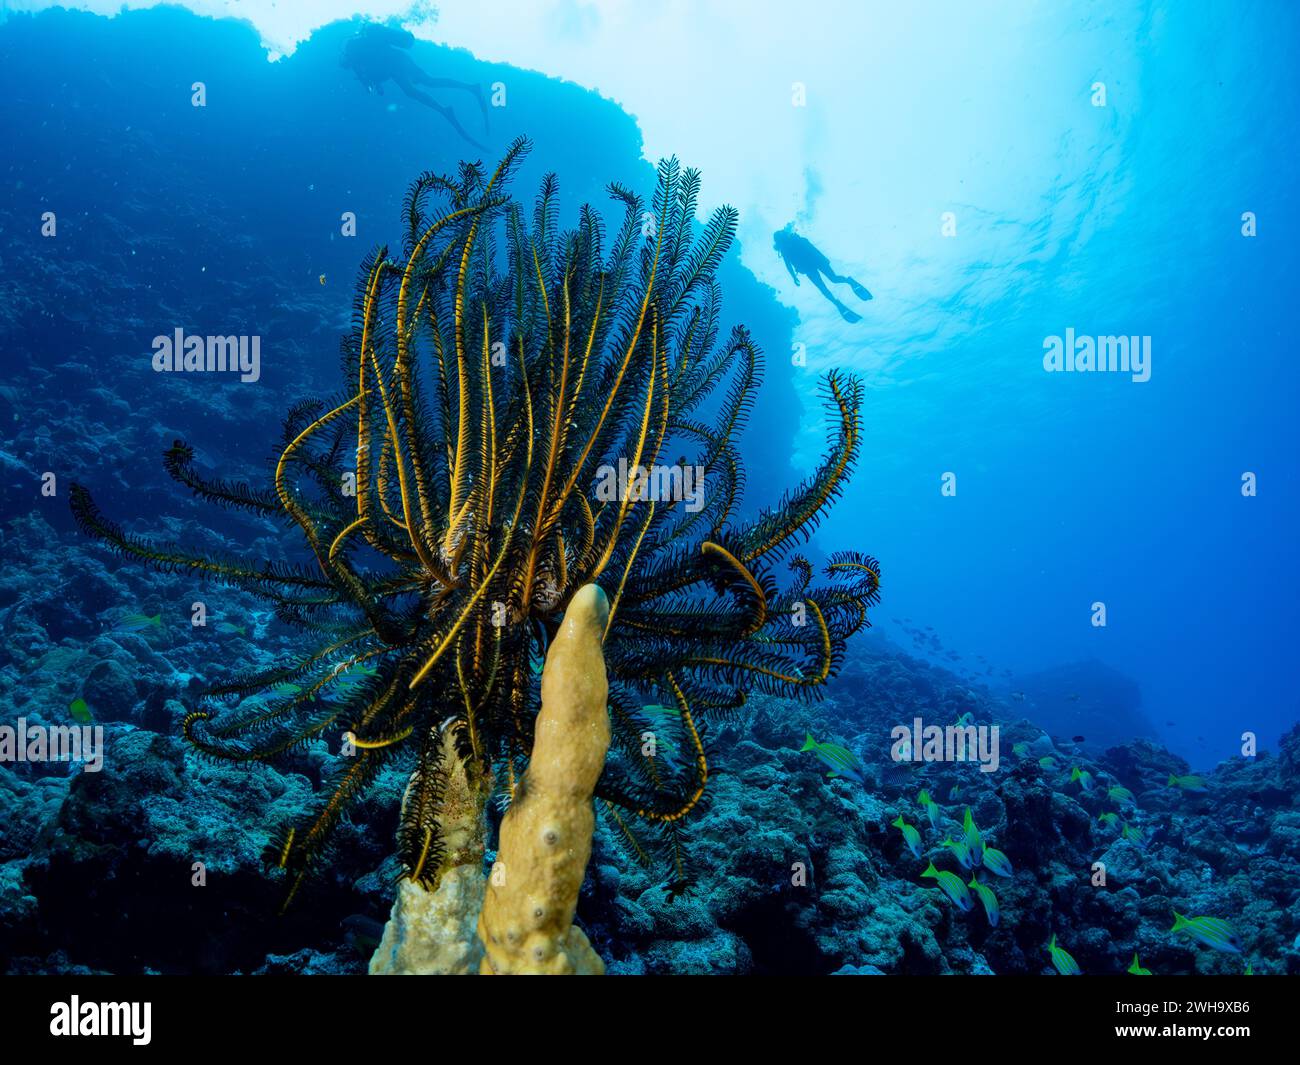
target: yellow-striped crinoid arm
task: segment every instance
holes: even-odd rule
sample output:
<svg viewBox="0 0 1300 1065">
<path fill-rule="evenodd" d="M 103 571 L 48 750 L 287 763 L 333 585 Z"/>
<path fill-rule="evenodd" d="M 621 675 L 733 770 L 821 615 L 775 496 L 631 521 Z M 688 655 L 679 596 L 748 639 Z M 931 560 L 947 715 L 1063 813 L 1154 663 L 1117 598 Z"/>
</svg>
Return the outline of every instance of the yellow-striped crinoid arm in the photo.
<svg viewBox="0 0 1300 1065">
<path fill-rule="evenodd" d="M 249 588 L 271 585 L 281 585 L 314 591 L 331 589 L 328 581 L 283 567 L 270 566 L 257 570 L 195 555 L 187 555 L 163 545 L 157 545 L 128 533 L 105 517 L 98 509 L 85 486 L 75 483 L 70 486 L 70 503 L 74 518 L 84 532 L 105 542 L 120 553 L 146 562 L 166 571 L 186 571 Z"/>
<path fill-rule="evenodd" d="M 337 571 L 337 567 L 331 566 L 321 540 L 320 531 L 310 517 L 289 490 L 285 476 L 289 461 L 310 436 L 362 401 L 363 395 L 359 393 L 315 420 L 298 433 L 281 454 L 275 470 L 274 481 L 276 493 L 285 510 L 302 529 L 324 573 L 328 576 Z"/>
<path fill-rule="evenodd" d="M 621 600 L 626 583 L 640 550 L 643 540 L 653 521 L 656 507 L 656 503 L 652 500 L 646 506 L 646 512 L 642 525 L 632 549 L 629 554 L 609 611 L 609 615 L 604 636 L 607 638 L 614 621 L 618 606 Z"/>
<path fill-rule="evenodd" d="M 862 601 L 866 606 L 875 605 L 879 600 L 880 585 L 881 579 L 879 562 L 872 556 L 864 553 L 852 551 L 842 551 L 832 555 L 826 569 L 828 576 L 848 578 L 847 594 Z"/>
<path fill-rule="evenodd" d="M 397 298 L 396 321 L 397 350 L 395 364 L 395 373 L 407 427 L 416 424 L 411 382 L 410 338 L 414 328 L 407 325 L 409 294 L 417 266 L 421 261 L 428 242 L 446 227 L 467 217 L 480 215 L 491 206 L 485 203 L 452 212 L 428 226 L 413 247 L 403 271 Z M 408 529 L 412 530 L 412 542 L 419 544 L 432 533 L 431 486 L 414 438 L 409 438 L 405 450 L 399 446 L 393 431 L 399 465 L 404 457 L 411 463 L 415 482 L 412 487 L 419 524 L 418 532 L 413 525 L 410 510 L 410 499 L 403 481 L 403 501 Z M 474 231 L 472 227 L 462 259 L 462 270 L 468 258 Z M 421 295 L 414 317 L 417 321 L 427 291 Z M 429 564 L 422 551 L 422 560 Z"/>
<path fill-rule="evenodd" d="M 552 508 L 557 512 L 562 509 L 569 495 L 578 481 L 618 396 L 637 348 L 654 292 L 655 281 L 659 264 L 665 218 L 661 216 L 656 231 L 656 239 L 650 270 L 635 327 L 625 349 L 623 357 L 606 401 L 568 478 Z M 664 216 L 668 208 L 665 200 Z"/>
<path fill-rule="evenodd" d="M 648 433 L 650 429 L 654 404 L 657 369 L 660 360 L 658 344 L 658 324 L 657 319 L 652 327 L 652 352 L 651 371 L 647 380 L 645 401 L 635 449 L 629 469 L 642 470 L 642 461 Z M 634 495 L 629 485 L 629 490 L 625 492 L 604 549 L 587 579 L 594 581 L 600 577 L 618 545 L 620 534 Z M 654 461 L 656 455 L 648 455 L 649 463 Z"/>
<path fill-rule="evenodd" d="M 443 546 L 444 554 L 450 554 L 453 549 L 453 538 L 459 530 L 459 517 L 464 499 L 468 493 L 471 475 L 469 444 L 471 403 L 470 390 L 470 373 L 464 343 L 464 319 L 465 285 L 474 241 L 478 227 L 477 219 L 468 231 L 458 271 L 453 308 L 453 334 L 457 383 L 457 432 L 451 476 L 451 493 L 448 505 L 448 524 Z"/>
<path fill-rule="evenodd" d="M 552 417 L 541 489 L 539 493 L 531 544 L 521 584 L 524 605 L 531 603 L 533 586 L 541 549 L 558 514 L 548 520 L 547 512 L 550 505 L 551 485 L 568 428 L 566 401 L 570 359 L 570 306 L 568 286 L 568 275 L 566 271 L 563 293 L 565 317 L 564 341 L 561 351 L 560 372 L 555 392 L 550 398 Z M 547 345 L 552 346 L 551 312 L 535 244 L 533 250 L 534 270 L 547 321 Z"/>
<path fill-rule="evenodd" d="M 811 687 L 820 685 L 826 682 L 834 665 L 834 644 L 823 613 L 817 603 L 809 597 L 802 600 L 806 605 L 817 626 L 819 653 L 819 660 L 816 670 L 809 674 L 795 674 L 755 663 L 729 657 L 697 656 L 686 660 L 686 665 L 707 666 L 753 673 L 787 684 L 799 687 Z"/>
<path fill-rule="evenodd" d="M 497 555 L 490 568 L 475 588 L 450 627 L 434 645 L 432 651 L 410 683 L 412 690 L 425 679 L 453 643 L 464 625 L 473 614 L 483 596 L 491 585 L 497 572 L 511 551 L 514 531 L 518 528 L 519 517 L 524 505 L 528 481 L 528 467 L 526 466 L 520 479 L 520 487 L 507 532 L 502 536 Z M 528 455 L 528 463 L 531 464 L 531 448 Z"/>
<path fill-rule="evenodd" d="M 840 418 L 840 429 L 837 442 L 814 476 L 781 505 L 768 512 L 745 536 L 745 546 L 738 557 L 747 562 L 783 547 L 797 534 L 810 531 L 841 490 L 857 456 L 860 439 L 860 384 L 851 378 L 846 385 L 839 374 L 832 372 L 826 379 L 827 393 Z"/>
<path fill-rule="evenodd" d="M 754 602 L 751 616 L 740 634 L 740 638 L 745 638 L 762 629 L 767 619 L 767 596 L 762 586 L 749 568 L 724 547 L 711 541 L 706 541 L 701 544 L 701 550 L 704 555 L 720 559 L 742 578 L 754 597 Z"/>
<path fill-rule="evenodd" d="M 706 792 L 709 779 L 709 766 L 703 742 L 691 712 L 688 700 L 672 673 L 667 673 L 665 678 L 677 704 L 682 723 L 692 743 L 696 773 L 695 785 L 681 803 L 669 810 L 659 810 L 643 806 L 635 811 L 638 817 L 646 820 L 668 824 L 675 824 L 683 820 L 693 812 Z"/>
<path fill-rule="evenodd" d="M 356 473 L 356 516 L 362 520 L 363 530 L 370 520 L 371 478 L 372 458 L 370 453 L 372 430 L 369 408 L 370 387 L 367 382 L 369 368 L 368 351 L 373 342 L 372 337 L 378 310 L 378 294 L 384 270 L 387 265 L 386 248 L 380 248 L 370 268 L 362 295 L 360 344 L 357 364 L 358 382 L 357 386 Z M 366 537 L 377 548 L 377 537 L 372 533 Z"/>
</svg>

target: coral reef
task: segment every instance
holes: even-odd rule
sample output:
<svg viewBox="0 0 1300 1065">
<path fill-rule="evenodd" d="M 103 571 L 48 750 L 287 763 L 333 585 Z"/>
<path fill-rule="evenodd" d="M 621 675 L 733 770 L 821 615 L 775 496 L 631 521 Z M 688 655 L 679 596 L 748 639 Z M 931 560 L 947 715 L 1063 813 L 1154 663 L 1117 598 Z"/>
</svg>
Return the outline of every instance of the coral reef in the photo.
<svg viewBox="0 0 1300 1065">
<path fill-rule="evenodd" d="M 1154 973 L 1242 973 L 1249 962 L 1257 974 L 1299 972 L 1300 905 L 1292 888 L 1300 868 L 1294 808 L 1300 796 L 1300 725 L 1285 736 L 1279 755 L 1229 759 L 1207 775 L 1203 795 L 1167 787 L 1169 772 L 1187 773 L 1187 763 L 1143 739 L 1088 756 L 1018 717 L 1019 706 L 970 688 L 952 674 L 885 648 L 859 647 L 829 699 L 812 710 L 765 699 L 745 733 L 728 731 L 718 739 L 718 758 L 726 773 L 699 833 L 712 843 L 700 859 L 711 872 L 697 897 L 671 905 L 641 877 L 597 862 L 582 912 L 611 973 L 727 972 L 794 973 L 1052 973 L 1046 946 L 1054 932 L 1086 974 L 1124 973 L 1135 951 Z M 890 729 L 913 712 L 948 722 L 971 709 L 977 721 L 1000 724 L 1004 765 L 985 775 L 972 763 L 895 764 L 888 759 Z M 986 842 L 1005 852 L 1015 873 L 991 881 L 1001 905 L 1001 921 L 991 928 L 979 906 L 964 914 L 921 876 L 929 862 L 969 879 L 941 841 L 961 838 L 962 814 L 969 806 Z M 867 785 L 826 778 L 823 766 L 797 751 L 806 728 L 866 753 Z M 1228 919 L 1244 941 L 1243 955 L 1212 951 L 1171 932 L 1174 910 Z M 927 854 L 918 860 L 891 823 L 900 814 L 920 828 Z M 917 796 L 922 788 L 935 797 L 942 828 L 932 831 Z M 1088 792 L 1068 780 L 1074 767 L 1088 770 L 1096 782 Z M 1110 798 L 1113 786 L 1132 791 L 1132 803 Z M 1096 862 L 1105 863 L 1105 882 L 1097 883 Z"/>
<path fill-rule="evenodd" d="M 760 694 L 751 700 L 745 722 L 723 725 L 713 737 L 714 800 L 700 816 L 693 846 L 697 886 L 673 900 L 651 873 L 627 863 L 610 823 L 599 824 L 576 916 L 611 973 L 1052 973 L 1046 946 L 1054 933 L 1086 974 L 1124 973 L 1136 952 L 1153 973 L 1300 974 L 1300 902 L 1300 727 L 1272 751 L 1207 767 L 1202 794 L 1167 787 L 1168 776 L 1188 773 L 1187 763 L 1145 740 L 1074 758 L 1074 746 L 1021 719 L 1022 707 L 886 645 L 873 633 L 858 644 L 826 700 L 814 707 Z M 96 655 L 133 663 L 139 692 L 124 719 L 104 723 L 108 753 L 98 775 L 60 764 L 0 765 L 0 964 L 8 972 L 364 972 L 389 915 L 397 867 L 388 850 L 406 777 L 392 768 L 342 827 L 341 854 L 315 885 L 312 904 L 275 919 L 276 886 L 260 874 L 267 816 L 301 816 L 328 786 L 328 752 L 311 748 L 290 764 L 257 770 L 203 760 L 178 737 L 181 705 L 147 693 L 186 691 L 192 670 L 217 671 L 224 644 L 187 639 L 109 633 L 98 638 Z M 968 712 L 1001 725 L 1002 766 L 988 775 L 973 765 L 896 765 L 888 759 L 889 729 L 915 712 L 942 721 Z M 35 665 L 60 649 L 64 609 L 14 611 L 15 654 L 0 672 L 0 696 L 32 721 L 54 719 L 64 681 Z M 967 805 L 988 844 L 1006 852 L 1015 874 L 993 882 L 1003 911 L 996 929 L 981 912 L 959 913 L 920 875 L 927 863 L 958 872 L 943 838 L 958 839 Z M 89 555 L 81 563 L 89 587 L 126 582 L 117 594 L 142 603 L 175 597 L 182 577 L 109 568 L 113 560 Z M 4 546 L 41 573 L 69 550 L 38 518 L 26 518 L 0 528 Z M 1243 955 L 1214 951 L 1171 931 L 1175 912 L 1228 919 L 1242 939 Z M 807 730 L 860 754 L 867 784 L 826 777 L 826 766 L 798 750 Z M 265 647 L 247 645 L 251 663 L 272 659 L 295 637 L 271 621 Z M 891 823 L 900 814 L 920 831 L 928 856 L 917 860 Z M 0 572 L 0 604 L 16 603 L 24 575 Z M 933 828 L 916 797 L 924 787 L 938 805 L 941 828 Z M 190 883 L 195 860 L 209 866 L 205 887 Z M 1069 780 L 1075 766 L 1092 774 L 1090 791 Z M 1107 863 L 1106 885 L 1092 885 L 1095 861 Z M 1133 792 L 1133 804 L 1109 799 L 1115 785 Z M 497 858 L 490 816 L 484 863 Z M 50 585 L 58 601 L 78 593 L 64 584 Z"/>
</svg>

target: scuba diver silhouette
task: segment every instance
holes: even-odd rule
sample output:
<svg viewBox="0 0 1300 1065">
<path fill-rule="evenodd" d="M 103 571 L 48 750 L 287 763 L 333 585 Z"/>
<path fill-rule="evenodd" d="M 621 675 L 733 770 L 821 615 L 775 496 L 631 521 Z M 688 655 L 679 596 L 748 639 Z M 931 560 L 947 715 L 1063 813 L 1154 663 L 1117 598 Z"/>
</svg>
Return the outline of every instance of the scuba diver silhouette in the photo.
<svg viewBox="0 0 1300 1065">
<path fill-rule="evenodd" d="M 826 256 L 807 239 L 795 233 L 792 222 L 782 230 L 774 234 L 773 247 L 784 263 L 796 286 L 800 285 L 799 274 L 803 273 L 837 310 L 845 321 L 852 323 L 861 322 L 861 316 L 848 308 L 833 295 L 822 279 L 822 274 L 833 284 L 847 283 L 859 300 L 869 301 L 873 298 L 870 292 L 853 278 L 836 274 Z"/>
<path fill-rule="evenodd" d="M 408 97 L 438 112 L 462 138 L 477 148 L 487 150 L 471 137 L 460 124 L 451 108 L 439 104 L 416 86 L 463 90 L 477 99 L 487 129 L 488 113 L 481 86 L 445 78 L 432 77 L 420 68 L 404 50 L 412 47 L 416 38 L 407 31 L 380 24 L 366 24 L 345 43 L 338 65 L 352 70 L 369 92 L 383 95 L 383 83 L 390 80 Z"/>
</svg>

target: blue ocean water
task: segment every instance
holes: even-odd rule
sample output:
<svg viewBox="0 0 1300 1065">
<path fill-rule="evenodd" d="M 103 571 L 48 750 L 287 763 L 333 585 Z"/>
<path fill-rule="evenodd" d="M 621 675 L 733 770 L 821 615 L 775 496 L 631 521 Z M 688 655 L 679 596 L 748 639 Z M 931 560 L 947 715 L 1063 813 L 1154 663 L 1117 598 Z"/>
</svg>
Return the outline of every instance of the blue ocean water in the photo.
<svg viewBox="0 0 1300 1065">
<path fill-rule="evenodd" d="M 869 522 L 873 547 L 887 564 L 887 615 L 922 617 L 960 651 L 979 653 L 1020 675 L 1066 661 L 1099 660 L 1139 682 L 1143 709 L 1163 742 L 1201 767 L 1237 753 L 1245 730 L 1269 744 L 1298 716 L 1291 650 L 1300 617 L 1292 543 L 1297 515 L 1297 369 L 1288 351 L 1290 290 L 1297 266 L 1296 221 L 1287 207 L 1295 188 L 1297 11 L 1283 4 L 1146 5 L 1137 40 L 1111 38 L 1109 48 L 1141 57 L 1132 80 L 1109 85 L 1108 110 L 1080 106 L 1080 87 L 1062 84 L 1054 69 L 1091 69 L 1104 81 L 1108 54 L 1080 55 L 1070 46 L 1090 19 L 1067 20 L 1035 48 L 1019 77 L 1050 120 L 1032 129 L 1057 141 L 1076 178 L 1037 175 L 1050 197 L 1018 206 L 1019 218 L 978 221 L 979 252 L 955 285 L 914 311 L 872 307 L 871 342 L 917 355 L 873 392 L 864 448 L 866 469 L 827 528 L 841 537 Z M 1145 384 L 1123 374 L 1047 374 L 1042 367 L 1043 341 L 1070 328 L 1080 335 L 1149 335 L 1153 367 Z M 922 321 L 970 323 L 935 346 L 915 337 Z M 957 474 L 957 496 L 940 497 L 940 478 L 948 470 Z M 945 254 L 937 225 L 921 261 Z M 1106 603 L 1106 628 L 1092 626 L 1092 603 Z M 1258 495 L 1243 498 L 1242 477 L 1258 477 Z M 1023 237 L 1025 215 L 1031 240 L 1009 246 L 1001 230 Z M 1247 211 L 1258 220 L 1257 236 L 1242 236 Z M 1009 173 L 1004 180 L 1035 186 L 1029 175 Z"/>
<path fill-rule="evenodd" d="M 856 473 L 806 549 L 814 563 L 849 547 L 880 558 L 882 603 L 848 649 L 840 689 L 810 717 L 761 718 L 755 732 L 786 797 L 832 787 L 796 756 L 803 731 L 848 743 L 870 767 L 861 808 L 820 797 L 775 829 L 799 847 L 829 822 L 890 825 L 919 787 L 888 764 L 877 689 L 899 699 L 895 721 L 916 713 L 1028 719 L 1060 742 L 1059 764 L 1144 735 L 1188 763 L 1149 753 L 1148 783 L 1180 769 L 1240 768 L 1244 732 L 1271 752 L 1300 715 L 1290 667 L 1297 624 L 1297 371 L 1290 337 L 1298 230 L 1293 213 L 1300 12 L 1283 3 L 1179 5 L 1156 3 L 1031 8 L 995 109 L 944 68 L 944 48 L 917 52 L 910 99 L 874 84 L 858 129 L 841 125 L 824 157 L 809 149 L 802 203 L 743 201 L 738 243 L 719 271 L 726 324 L 746 323 L 766 355 L 765 383 L 740 446 L 749 472 L 742 517 L 780 500 L 825 449 L 826 424 L 812 400 L 820 373 L 834 364 L 860 375 L 867 391 Z M 605 206 L 611 180 L 648 194 L 655 177 L 637 114 L 549 69 L 535 70 L 420 41 L 410 53 L 423 68 L 460 84 L 509 83 L 511 106 L 483 120 L 469 99 L 447 95 L 472 142 L 395 86 L 370 94 L 339 61 L 362 18 L 320 26 L 274 62 L 255 24 L 161 8 L 101 15 L 54 10 L 0 20 L 0 264 L 0 487 L 7 572 L 0 591 L 4 720 L 84 695 L 101 719 L 170 738 L 213 667 L 237 667 L 252 653 L 295 645 L 237 595 L 198 590 L 232 637 L 162 635 L 105 648 L 105 632 L 124 611 L 184 617 L 192 589 L 147 581 L 90 546 L 71 520 L 65 491 L 41 495 L 42 476 L 85 484 L 115 521 L 188 547 L 280 560 L 296 546 L 245 515 L 204 510 L 162 472 L 157 457 L 178 437 L 190 442 L 207 474 L 257 482 L 276 452 L 283 412 L 299 398 L 334 393 L 361 257 L 374 245 L 399 242 L 403 196 L 415 175 L 497 157 L 521 133 L 536 145 L 513 183 L 525 202 L 548 171 L 559 174 L 565 225 L 584 201 Z M 195 965 L 187 941 L 150 945 L 143 964 L 128 939 L 85 925 L 95 967 L 324 972 L 321 959 L 282 960 L 359 913 L 382 922 L 394 812 L 378 803 L 358 817 L 349 872 L 330 884 L 314 917 L 267 932 L 250 918 Z M 766 883 L 755 874 L 757 905 L 732 927 L 672 955 L 673 966 L 708 971 L 829 971 L 841 965 L 886 965 L 845 930 L 837 949 L 767 932 Z M 44 958 L 83 927 L 69 888 L 80 865 L 21 836 L 0 846 L 0 860 L 27 863 L 2 908 L 17 945 L 0 957 Z M 262 337 L 257 385 L 151 372 L 151 340 L 174 330 Z M 874 293 L 869 303 L 834 289 L 862 320 L 844 321 L 805 280 L 796 290 L 769 241 L 796 209 L 799 229 Z M 1063 336 L 1149 338 L 1149 375 L 1045 371 L 1045 344 Z M 179 861 L 219 839 L 221 859 L 246 877 L 258 849 L 206 807 L 148 853 Z M 618 876 L 601 862 L 582 915 L 603 945 L 619 943 Z M 1234 776 L 1233 839 L 1252 855 L 1295 843 L 1247 823 L 1264 786 Z M 1281 901 L 1251 943 L 1261 966 L 1300 965 Z M 1032 918 L 1017 943 L 987 948 L 996 971 L 1033 971 L 1049 932 Z M 983 971 L 945 938 L 946 952 L 903 950 L 897 971 Z M 324 775 L 315 761 L 248 802 L 289 808 Z M 1156 796 L 1144 831 L 1185 850 L 1176 806 Z M 1070 910 L 1086 968 L 1110 963 L 1095 920 Z M 129 780 L 139 802 L 184 759 L 169 747 Z M 899 847 L 889 830 L 864 827 L 853 845 L 895 870 Z M 241 916 L 272 904 L 247 878 L 232 893 Z M 668 964 L 642 943 L 618 959 L 630 973 Z M 103 819 L 116 843 L 137 821 L 126 801 Z M 25 776 L 13 788 L 15 809 L 40 808 L 39 786 Z M 704 170 L 705 203 L 755 194 L 718 186 Z M 954 821 L 972 785 L 943 779 Z M 1021 864 L 1008 799 L 1003 845 Z M 51 912 L 65 922 L 60 943 L 46 941 Z M 45 214 L 57 216 L 57 238 L 42 236 Z M 943 45 L 978 54 L 979 40 Z M 119 905 L 110 891 L 92 912 Z"/>
</svg>

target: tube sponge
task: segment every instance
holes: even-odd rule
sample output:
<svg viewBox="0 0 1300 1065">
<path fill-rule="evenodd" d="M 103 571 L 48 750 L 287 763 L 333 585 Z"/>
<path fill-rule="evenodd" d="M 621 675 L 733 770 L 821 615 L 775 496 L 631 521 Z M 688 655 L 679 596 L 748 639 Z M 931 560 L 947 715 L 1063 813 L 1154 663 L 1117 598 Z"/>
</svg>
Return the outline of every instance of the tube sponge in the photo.
<svg viewBox="0 0 1300 1065">
<path fill-rule="evenodd" d="M 581 930 L 571 925 L 590 853 L 594 822 L 592 796 L 611 742 L 607 708 L 608 686 L 601 642 L 610 610 L 604 592 L 596 585 L 586 585 L 575 594 L 549 649 L 542 677 L 541 703 L 530 762 L 501 825 L 498 860 L 491 874 L 477 929 L 486 952 L 479 967 L 482 974 L 604 974 L 604 965 Z"/>
<path fill-rule="evenodd" d="M 485 847 L 482 792 L 468 776 L 455 748 L 453 729 L 443 732 L 441 764 L 447 767 L 448 778 L 439 815 L 439 833 L 444 845 L 435 890 L 429 891 L 412 879 L 400 881 L 396 898 L 380 944 L 369 963 L 371 975 L 451 975 L 477 972 L 484 952 L 474 929 L 486 890 L 482 871 Z"/>
<path fill-rule="evenodd" d="M 413 880 L 402 880 L 380 944 L 369 964 L 370 975 L 462 975 L 477 973 L 483 954 L 482 945 L 474 932 L 475 922 L 483 901 L 485 884 L 481 868 L 463 865 L 446 872 L 432 893 Z"/>
</svg>

